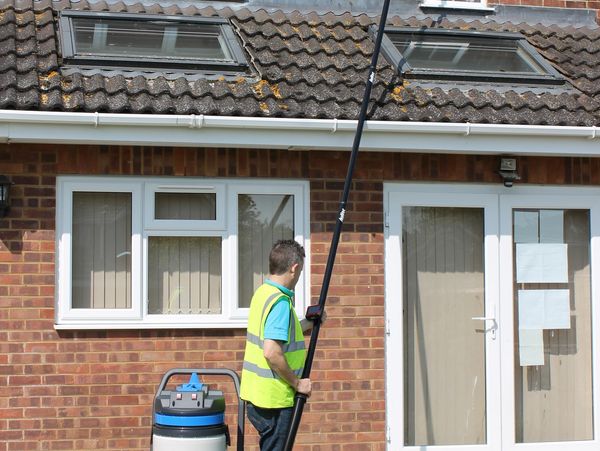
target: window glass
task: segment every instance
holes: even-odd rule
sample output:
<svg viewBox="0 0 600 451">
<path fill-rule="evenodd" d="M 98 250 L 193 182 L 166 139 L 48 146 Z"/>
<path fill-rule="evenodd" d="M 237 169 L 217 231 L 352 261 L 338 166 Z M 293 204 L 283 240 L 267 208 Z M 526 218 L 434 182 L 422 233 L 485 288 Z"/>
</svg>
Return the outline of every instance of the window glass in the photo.
<svg viewBox="0 0 600 451">
<path fill-rule="evenodd" d="M 294 239 L 294 200 L 292 195 L 267 195 L 243 194 L 238 196 L 238 214 L 239 286 L 239 306 L 243 308 L 249 307 L 252 294 L 263 282 L 265 277 L 269 274 L 268 259 L 269 253 L 274 243 L 280 239 Z"/>
<path fill-rule="evenodd" d="M 517 40 L 507 40 L 492 38 L 481 38 L 458 36 L 450 36 L 415 34 L 411 35 L 401 34 L 391 34 L 391 40 L 411 67 L 417 69 L 437 69 L 500 73 L 544 74 L 545 70 L 519 47 Z"/>
<path fill-rule="evenodd" d="M 475 82 L 522 83 L 541 85 L 564 85 L 565 79 L 536 50 L 520 33 L 498 32 L 480 32 L 459 30 L 388 27 L 382 42 L 382 52 L 387 60 L 398 68 L 404 77 L 431 81 L 438 80 L 455 80 Z"/>
<path fill-rule="evenodd" d="M 131 193 L 91 192 L 73 192 L 72 242 L 73 253 L 72 264 L 72 300 L 73 308 L 92 309 L 131 309 L 131 238 L 132 234 L 131 221 Z"/>
<path fill-rule="evenodd" d="M 148 288 L 149 314 L 216 314 L 221 313 L 222 306 L 221 293 L 221 237 L 162 237 L 150 236 L 148 242 Z"/>
<path fill-rule="evenodd" d="M 181 220 L 216 220 L 216 193 L 168 193 L 162 192 L 160 193 L 155 193 L 155 219 L 164 220 L 172 219 Z"/>
<path fill-rule="evenodd" d="M 233 72 L 247 71 L 248 65 L 245 54 L 228 20 L 217 17 L 207 17 L 172 15 L 161 15 L 64 10 L 59 13 L 60 53 L 65 67 L 76 66 L 111 69 L 130 68 L 138 68 L 156 71 L 187 71 Z"/>
<path fill-rule="evenodd" d="M 75 54 L 89 54 L 111 56 L 141 57 L 146 56 L 176 58 L 207 59 L 232 59 L 228 52 L 219 39 L 220 31 L 218 26 L 203 24 L 133 20 L 103 19 L 75 17 L 73 21 L 75 49 Z"/>
</svg>

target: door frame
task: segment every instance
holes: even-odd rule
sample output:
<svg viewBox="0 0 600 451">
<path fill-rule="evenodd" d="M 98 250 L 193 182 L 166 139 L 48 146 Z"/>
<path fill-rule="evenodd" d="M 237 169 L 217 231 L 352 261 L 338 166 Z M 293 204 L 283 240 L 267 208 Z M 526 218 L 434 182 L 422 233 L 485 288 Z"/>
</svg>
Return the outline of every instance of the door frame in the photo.
<svg viewBox="0 0 600 451">
<path fill-rule="evenodd" d="M 470 450 L 502 451 L 509 450 L 545 451 L 564 450 L 567 443 L 577 451 L 600 450 L 600 357 L 596 356 L 600 347 L 600 276 L 593 277 L 594 268 L 600 268 L 600 188 L 574 187 L 549 187 L 516 185 L 510 188 L 497 185 L 385 182 L 384 187 L 385 296 L 386 440 L 388 450 L 425 451 L 427 446 L 404 446 L 404 420 L 403 355 L 399 359 L 396 351 L 403 348 L 403 304 L 397 301 L 397 293 L 402 293 L 403 281 L 403 267 L 401 242 L 403 206 L 474 207 L 484 208 L 484 252 L 485 272 L 484 277 L 486 317 L 489 309 L 494 309 L 499 326 L 495 341 L 488 332 L 486 338 L 486 395 L 487 445 L 467 445 Z M 582 208 L 590 210 L 590 245 L 592 324 L 592 348 L 593 394 L 594 439 L 590 441 L 516 444 L 514 422 L 514 375 L 512 260 L 512 214 L 501 214 L 516 208 L 545 208 Z M 446 451 L 465 449 L 466 445 L 450 446 L 437 446 L 435 450 Z M 594 199 L 599 206 L 594 208 Z"/>
<path fill-rule="evenodd" d="M 395 351 L 403 349 L 403 302 L 392 301 L 395 293 L 402 293 L 403 281 L 403 268 L 401 242 L 402 222 L 402 206 L 413 206 L 482 208 L 484 212 L 484 263 L 486 270 L 484 274 L 484 287 L 491 287 L 485 290 L 484 300 L 486 312 L 498 311 L 498 237 L 497 196 L 492 192 L 482 191 L 474 194 L 472 185 L 449 185 L 386 183 L 384 187 L 385 237 L 385 304 L 386 344 L 385 349 L 386 371 L 386 413 L 387 449 L 392 450 L 405 450 L 409 451 L 426 450 L 425 446 L 404 446 L 404 419 L 403 356 L 394 355 Z M 491 333 L 486 333 L 485 371 L 486 377 L 486 431 L 487 443 L 480 445 L 467 445 L 470 451 L 500 451 L 500 390 L 492 388 L 500 386 L 500 338 L 498 329 L 494 340 Z M 451 451 L 464 450 L 466 445 L 443 446 L 437 445 L 436 450 Z M 386 268 L 394 268 L 393 273 Z"/>
</svg>

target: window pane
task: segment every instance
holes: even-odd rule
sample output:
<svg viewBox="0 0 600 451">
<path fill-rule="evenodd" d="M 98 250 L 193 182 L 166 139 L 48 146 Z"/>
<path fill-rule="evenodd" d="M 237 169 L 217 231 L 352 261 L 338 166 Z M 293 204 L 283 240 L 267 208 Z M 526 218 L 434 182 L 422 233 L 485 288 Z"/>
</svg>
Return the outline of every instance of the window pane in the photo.
<svg viewBox="0 0 600 451">
<path fill-rule="evenodd" d="M 594 439 L 593 424 L 591 291 L 590 257 L 590 219 L 588 210 L 529 209 L 513 211 L 514 262 L 515 336 L 515 397 L 516 443 L 573 441 Z"/>
<path fill-rule="evenodd" d="M 216 220 L 216 195 L 213 193 L 155 193 L 155 219 L 195 220 Z"/>
<path fill-rule="evenodd" d="M 265 277 L 269 274 L 268 261 L 269 252 L 276 241 L 283 239 L 294 239 L 294 200 L 292 195 L 258 195 L 244 194 L 238 196 L 238 239 L 239 261 L 238 265 L 239 283 L 239 306 L 243 308 L 249 307 L 251 298 L 254 292 L 263 282 Z"/>
<path fill-rule="evenodd" d="M 434 69 L 499 73 L 545 74 L 545 70 L 530 56 L 520 48 L 516 40 L 488 38 L 476 38 L 456 36 L 390 34 L 392 41 L 412 68 L 419 69 Z"/>
<path fill-rule="evenodd" d="M 111 56 L 140 57 L 147 56 L 175 58 L 230 60 L 230 56 L 219 38 L 220 30 L 219 26 L 195 23 L 161 22 L 155 21 L 79 18 L 75 17 L 72 21 L 74 30 L 76 54 L 89 54 Z"/>
<path fill-rule="evenodd" d="M 221 276 L 222 272 L 221 257 L 221 237 L 159 237 L 153 236 L 148 238 L 148 286 L 149 314 L 216 314 L 221 313 Z"/>
<path fill-rule="evenodd" d="M 480 322 L 471 318 L 485 316 L 484 293 L 484 242 L 483 209 L 470 208 L 404 207 L 403 211 L 404 349 L 404 390 L 405 398 L 404 417 L 405 445 L 413 446 L 440 445 L 465 445 L 486 443 L 486 410 L 485 335 Z"/>
<path fill-rule="evenodd" d="M 73 198 L 72 251 L 72 308 L 121 309 L 131 308 L 131 252 L 132 230 L 131 222 L 132 198 L 131 193 L 110 193 L 74 192 Z"/>
</svg>

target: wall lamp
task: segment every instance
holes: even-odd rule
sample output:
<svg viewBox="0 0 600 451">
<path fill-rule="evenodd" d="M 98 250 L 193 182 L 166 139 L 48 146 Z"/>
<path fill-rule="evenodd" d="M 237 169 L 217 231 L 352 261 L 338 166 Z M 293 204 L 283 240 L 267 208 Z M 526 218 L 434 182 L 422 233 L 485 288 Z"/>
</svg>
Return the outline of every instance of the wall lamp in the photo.
<svg viewBox="0 0 600 451">
<path fill-rule="evenodd" d="M 517 164 L 515 158 L 501 158 L 499 174 L 502 177 L 504 186 L 507 187 L 512 187 L 515 181 L 520 180 L 520 177 L 517 172 Z"/>
<path fill-rule="evenodd" d="M 10 188 L 13 183 L 5 176 L 0 174 L 0 218 L 4 218 L 10 209 Z"/>
</svg>

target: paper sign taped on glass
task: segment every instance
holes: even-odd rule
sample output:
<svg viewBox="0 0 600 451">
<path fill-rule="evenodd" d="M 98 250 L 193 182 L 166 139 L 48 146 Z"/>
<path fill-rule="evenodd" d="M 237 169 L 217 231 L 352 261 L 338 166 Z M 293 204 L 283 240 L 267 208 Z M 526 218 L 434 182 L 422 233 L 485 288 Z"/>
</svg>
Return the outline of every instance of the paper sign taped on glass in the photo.
<svg viewBox="0 0 600 451">
<path fill-rule="evenodd" d="M 524 329 L 519 329 L 519 350 L 520 366 L 533 366 L 544 365 L 544 355 L 543 332 L 541 329 L 534 330 Z"/>
<path fill-rule="evenodd" d="M 516 273 L 517 283 L 568 283 L 567 243 L 516 243 Z"/>
<path fill-rule="evenodd" d="M 531 330 L 546 329 L 570 329 L 570 315 L 569 290 L 565 289 L 556 289 L 552 290 L 518 290 L 518 305 L 519 329 Z"/>
</svg>

